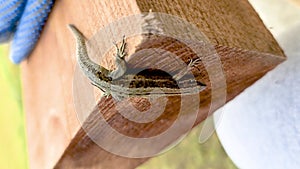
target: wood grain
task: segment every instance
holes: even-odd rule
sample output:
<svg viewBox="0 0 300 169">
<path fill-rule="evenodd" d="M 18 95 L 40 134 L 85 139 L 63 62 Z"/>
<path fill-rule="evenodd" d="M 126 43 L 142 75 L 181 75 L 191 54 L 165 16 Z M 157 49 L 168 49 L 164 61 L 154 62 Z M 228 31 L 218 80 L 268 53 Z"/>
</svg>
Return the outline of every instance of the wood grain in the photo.
<svg viewBox="0 0 300 169">
<path fill-rule="evenodd" d="M 285 60 L 285 56 L 279 46 L 253 9 L 246 0 L 227 0 L 223 1 L 211 0 L 176 0 L 172 1 L 166 0 L 129 0 L 106 0 L 96 1 L 63 0 L 57 1 L 36 47 L 28 60 L 22 63 L 22 72 L 23 90 L 27 129 L 30 163 L 30 168 L 133 168 L 144 162 L 148 158 L 126 158 L 109 153 L 94 143 L 86 133 L 86 129 L 90 132 L 96 132 L 102 129 L 93 127 L 99 118 L 99 110 L 110 126 L 124 134 L 137 138 L 153 136 L 166 130 L 174 122 L 178 115 L 176 111 L 181 100 L 177 97 L 168 98 L 166 110 L 154 123 L 140 124 L 129 122 L 116 112 L 112 99 L 102 99 L 98 102 L 93 111 L 87 109 L 87 122 L 81 126 L 77 118 L 74 102 L 73 81 L 75 70 L 75 41 L 66 26 L 71 23 L 77 26 L 87 38 L 91 38 L 100 29 L 111 22 L 123 17 L 150 11 L 166 13 L 180 17 L 196 25 L 199 30 L 204 33 L 215 48 L 220 58 L 226 80 L 226 101 L 229 101 L 252 84 L 266 73 Z M 198 69 L 194 69 L 195 76 L 208 85 L 207 89 L 200 94 L 201 106 L 195 125 L 202 121 L 206 118 L 209 111 L 213 111 L 219 107 L 211 107 L 211 83 L 207 72 L 203 70 L 203 65 L 198 65 Z M 138 51 L 138 47 L 141 49 L 156 45 L 175 53 L 178 48 L 184 48 L 183 44 L 175 43 L 172 39 L 162 38 L 156 38 L 150 44 L 150 40 L 142 42 L 136 37 L 128 40 L 128 50 L 130 55 Z M 140 99 L 133 99 L 135 106 L 142 109 L 148 106 Z M 144 57 L 136 56 L 130 58 L 130 64 L 134 65 Z M 192 55 L 189 51 L 179 55 L 185 61 Z M 113 67 L 111 56 L 106 62 L 108 67 Z M 105 137 L 105 134 L 101 133 L 96 137 Z M 163 146 L 171 143 L 165 142 Z M 126 111 L 126 106 L 121 107 Z M 183 130 L 180 134 L 187 132 Z"/>
</svg>

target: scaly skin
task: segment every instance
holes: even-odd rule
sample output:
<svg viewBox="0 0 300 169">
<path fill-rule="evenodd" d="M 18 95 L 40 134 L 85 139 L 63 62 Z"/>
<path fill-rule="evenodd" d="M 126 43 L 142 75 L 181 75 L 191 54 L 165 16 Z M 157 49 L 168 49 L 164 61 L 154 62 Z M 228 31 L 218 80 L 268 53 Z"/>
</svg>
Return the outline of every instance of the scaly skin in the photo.
<svg viewBox="0 0 300 169">
<path fill-rule="evenodd" d="M 76 55 L 78 63 L 81 69 L 84 73 L 91 81 L 91 83 L 100 89 L 104 92 L 106 96 L 111 95 L 115 98 L 120 99 L 126 97 L 142 96 L 143 97 L 159 97 L 163 95 L 167 96 L 186 95 L 194 94 L 198 93 L 206 88 L 206 85 L 196 81 L 192 78 L 188 79 L 183 79 L 183 78 L 191 68 L 195 64 L 199 61 L 198 59 L 190 62 L 188 66 L 173 76 L 161 75 L 155 75 L 151 76 L 141 75 L 126 74 L 127 68 L 127 64 L 124 58 L 126 54 L 125 53 L 125 49 L 126 45 L 124 37 L 120 49 L 116 44 L 117 51 L 116 55 L 116 59 L 117 69 L 112 71 L 108 70 L 105 68 L 93 62 L 89 57 L 87 51 L 85 42 L 85 38 L 81 32 L 73 25 L 69 25 L 69 27 L 72 31 L 76 40 Z M 157 88 L 158 89 L 165 93 L 157 92 Z"/>
</svg>

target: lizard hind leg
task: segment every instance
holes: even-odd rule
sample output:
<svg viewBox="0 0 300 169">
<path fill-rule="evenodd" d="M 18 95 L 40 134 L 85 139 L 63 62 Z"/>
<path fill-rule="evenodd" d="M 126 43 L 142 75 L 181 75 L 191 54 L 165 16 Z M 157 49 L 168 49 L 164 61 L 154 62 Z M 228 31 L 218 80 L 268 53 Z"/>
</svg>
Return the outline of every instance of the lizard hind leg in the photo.
<svg viewBox="0 0 300 169">
<path fill-rule="evenodd" d="M 178 74 L 173 75 L 173 79 L 177 81 L 178 80 L 179 80 L 189 72 L 192 68 L 193 67 L 201 61 L 201 60 L 199 57 L 198 59 L 192 60 L 191 60 L 187 66 L 182 70 L 177 73 Z"/>
<path fill-rule="evenodd" d="M 99 89 L 103 92 L 103 96 L 107 98 L 111 95 L 110 91 L 109 90 L 105 90 L 100 87 L 100 86 L 93 82 L 91 82 L 91 84 Z"/>
</svg>

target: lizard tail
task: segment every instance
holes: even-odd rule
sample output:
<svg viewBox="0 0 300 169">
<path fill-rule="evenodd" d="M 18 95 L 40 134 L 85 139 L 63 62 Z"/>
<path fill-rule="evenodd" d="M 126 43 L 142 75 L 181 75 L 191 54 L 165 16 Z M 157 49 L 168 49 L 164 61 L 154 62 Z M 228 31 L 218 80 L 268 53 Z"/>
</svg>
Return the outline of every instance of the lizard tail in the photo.
<svg viewBox="0 0 300 169">
<path fill-rule="evenodd" d="M 84 36 L 74 25 L 70 24 L 71 25 L 68 25 L 76 40 L 76 58 L 78 63 L 80 67 L 84 73 L 94 84 L 98 84 L 98 81 L 101 79 L 110 79 L 107 75 L 109 71 L 105 68 L 96 63 L 91 60 L 88 54 L 86 46 L 86 39 Z"/>
</svg>

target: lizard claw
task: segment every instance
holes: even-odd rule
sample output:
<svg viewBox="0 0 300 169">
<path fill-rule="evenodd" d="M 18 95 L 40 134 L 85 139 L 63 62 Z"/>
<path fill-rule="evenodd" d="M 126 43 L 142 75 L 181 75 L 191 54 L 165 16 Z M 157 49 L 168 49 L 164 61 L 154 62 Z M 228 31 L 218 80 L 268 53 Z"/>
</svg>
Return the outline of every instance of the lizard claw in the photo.
<svg viewBox="0 0 300 169">
<path fill-rule="evenodd" d="M 106 99 L 110 96 L 110 93 L 106 92 L 105 93 L 104 91 L 103 96 L 107 98 Z"/>
<path fill-rule="evenodd" d="M 125 35 L 123 35 L 122 43 L 119 50 L 119 54 L 120 58 L 124 59 L 125 55 L 126 55 L 125 50 L 126 44 L 125 39 Z"/>
<path fill-rule="evenodd" d="M 189 72 L 192 68 L 193 67 L 198 64 L 201 60 L 202 59 L 198 58 L 194 60 L 191 59 L 189 63 L 186 68 L 185 68 L 178 73 L 173 76 L 173 79 L 178 80 L 180 79 L 188 73 L 188 70 Z"/>
<path fill-rule="evenodd" d="M 113 42 L 115 46 L 117 51 L 116 56 L 117 57 L 121 59 L 124 59 L 125 55 L 126 55 L 125 50 L 126 44 L 125 39 L 125 35 L 123 35 L 122 43 L 120 47 L 120 49 L 118 46 L 116 42 Z"/>
<path fill-rule="evenodd" d="M 190 68 L 200 63 L 201 59 L 202 58 L 198 58 L 194 60 L 191 60 L 189 64 L 188 63 L 188 67 L 190 67 Z"/>
</svg>

